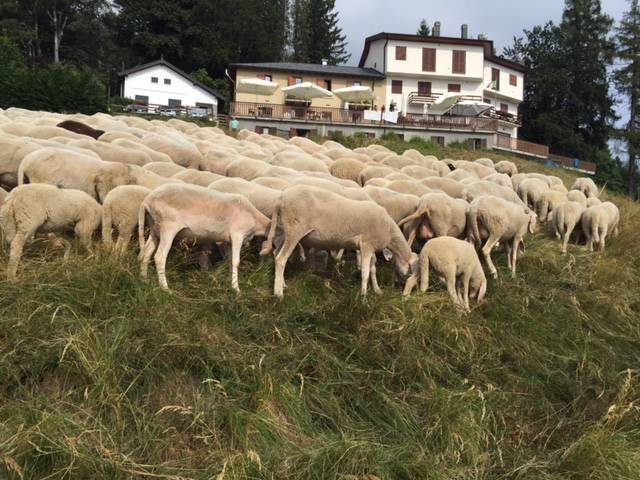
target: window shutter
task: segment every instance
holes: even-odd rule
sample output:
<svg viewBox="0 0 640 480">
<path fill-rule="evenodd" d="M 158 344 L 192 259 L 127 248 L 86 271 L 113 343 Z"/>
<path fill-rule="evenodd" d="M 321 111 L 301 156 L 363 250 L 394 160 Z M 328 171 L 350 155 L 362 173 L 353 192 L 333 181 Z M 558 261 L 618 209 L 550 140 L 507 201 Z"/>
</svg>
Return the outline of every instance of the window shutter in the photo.
<svg viewBox="0 0 640 480">
<path fill-rule="evenodd" d="M 495 82 L 495 90 L 500 90 L 500 70 L 495 68 L 492 68 L 492 83 Z"/>
<path fill-rule="evenodd" d="M 346 86 L 349 87 L 355 86 L 354 85 L 354 81 L 352 80 L 347 80 L 346 82 Z"/>
<path fill-rule="evenodd" d="M 500 111 L 504 113 L 508 113 L 508 105 L 503 103 L 501 103 L 500 106 Z"/>
<path fill-rule="evenodd" d="M 395 59 L 403 61 L 406 60 L 406 47 L 404 46 L 396 46 L 395 51 Z"/>
<path fill-rule="evenodd" d="M 432 72 L 436 71 L 436 48 L 423 48 L 422 51 L 423 56 L 422 59 L 422 71 Z"/>
<path fill-rule="evenodd" d="M 296 85 L 295 84 L 295 77 L 293 76 L 289 76 L 288 79 L 288 86 Z"/>
<path fill-rule="evenodd" d="M 264 80 L 266 79 L 266 75 L 264 74 L 258 74 L 257 77 L 259 79 Z"/>
<path fill-rule="evenodd" d="M 317 79 L 317 86 L 321 87 L 322 88 L 326 88 L 325 83 L 326 82 L 322 79 Z"/>
<path fill-rule="evenodd" d="M 395 94 L 402 94 L 402 89 L 403 85 L 402 80 L 392 80 L 392 93 Z"/>
<path fill-rule="evenodd" d="M 517 76 L 512 74 L 510 76 L 510 85 L 513 86 L 517 86 Z"/>
<path fill-rule="evenodd" d="M 459 93 L 461 90 L 461 85 L 459 84 L 448 84 L 448 92 Z"/>
<path fill-rule="evenodd" d="M 432 86 L 431 82 L 419 81 L 418 84 L 418 91 L 419 95 L 430 96 L 432 92 Z"/>
<path fill-rule="evenodd" d="M 466 51 L 460 50 L 454 50 L 452 57 L 452 73 L 457 74 L 466 74 Z"/>
</svg>

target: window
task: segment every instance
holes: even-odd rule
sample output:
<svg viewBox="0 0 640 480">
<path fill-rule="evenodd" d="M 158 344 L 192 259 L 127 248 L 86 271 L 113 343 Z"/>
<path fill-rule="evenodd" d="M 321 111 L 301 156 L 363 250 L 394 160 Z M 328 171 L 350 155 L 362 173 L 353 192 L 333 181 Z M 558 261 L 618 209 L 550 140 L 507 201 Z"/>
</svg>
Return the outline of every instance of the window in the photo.
<svg viewBox="0 0 640 480">
<path fill-rule="evenodd" d="M 508 104 L 502 103 L 500 105 L 500 112 L 504 113 L 508 113 Z"/>
<path fill-rule="evenodd" d="M 147 105 L 149 102 L 149 97 L 147 96 L 139 95 L 135 95 L 135 103 L 138 104 L 142 104 Z"/>
<path fill-rule="evenodd" d="M 445 137 L 443 136 L 432 136 L 430 139 L 431 142 L 440 146 L 443 147 L 445 146 Z"/>
<path fill-rule="evenodd" d="M 164 84 L 167 85 L 171 85 L 171 79 L 167 78 L 164 79 Z"/>
<path fill-rule="evenodd" d="M 288 86 L 296 85 L 304 82 L 302 77 L 289 76 L 288 79 Z"/>
<path fill-rule="evenodd" d="M 391 90 L 392 94 L 402 94 L 403 83 L 402 80 L 392 80 L 392 88 Z"/>
<path fill-rule="evenodd" d="M 448 84 L 448 92 L 452 92 L 457 93 L 461 92 L 461 85 L 459 84 Z"/>
<path fill-rule="evenodd" d="M 273 79 L 272 75 L 264 75 L 264 80 L 271 82 L 273 81 Z"/>
<path fill-rule="evenodd" d="M 327 89 L 325 90 L 331 91 L 332 89 L 332 80 L 328 79 L 318 79 L 317 81 L 317 85 L 322 88 Z"/>
<path fill-rule="evenodd" d="M 510 85 L 513 86 L 517 86 L 518 84 L 517 80 L 517 76 L 512 74 L 510 74 L 509 81 Z"/>
<path fill-rule="evenodd" d="M 375 132 L 367 132 L 367 137 L 370 139 L 375 139 L 376 137 L 376 136 Z"/>
<path fill-rule="evenodd" d="M 173 108 L 181 107 L 181 100 L 177 99 L 168 99 L 168 107 Z"/>
<path fill-rule="evenodd" d="M 466 74 L 466 51 L 460 50 L 453 50 L 452 54 L 452 73 L 457 74 Z"/>
<path fill-rule="evenodd" d="M 404 46 L 396 46 L 395 49 L 395 59 L 401 61 L 405 61 L 406 59 L 406 47 Z"/>
<path fill-rule="evenodd" d="M 156 83 L 156 85 L 159 81 L 158 77 L 151 77 L 151 83 Z"/>
<path fill-rule="evenodd" d="M 422 48 L 422 71 L 429 72 L 436 72 L 436 48 Z"/>
<path fill-rule="evenodd" d="M 418 84 L 418 94 L 422 96 L 431 96 L 432 90 L 432 84 L 431 82 L 419 81 Z"/>
<path fill-rule="evenodd" d="M 492 68 L 491 73 L 492 71 L 492 81 L 491 88 L 497 91 L 500 90 L 500 70 L 495 68 Z"/>
<path fill-rule="evenodd" d="M 352 86 L 360 86 L 362 85 L 361 81 L 354 81 L 353 83 L 352 81 Z"/>
</svg>

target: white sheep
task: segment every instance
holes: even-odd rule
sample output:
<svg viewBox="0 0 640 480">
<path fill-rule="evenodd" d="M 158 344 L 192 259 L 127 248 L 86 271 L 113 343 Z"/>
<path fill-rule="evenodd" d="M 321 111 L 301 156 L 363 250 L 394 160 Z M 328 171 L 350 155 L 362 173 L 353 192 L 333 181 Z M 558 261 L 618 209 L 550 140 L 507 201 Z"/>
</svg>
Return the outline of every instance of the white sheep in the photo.
<svg viewBox="0 0 640 480">
<path fill-rule="evenodd" d="M 582 216 L 582 230 L 586 238 L 586 244 L 590 251 L 594 251 L 594 244 L 600 252 L 604 251 L 607 236 L 609 232 L 609 227 L 612 222 L 609 210 L 603 205 L 597 205 L 585 209 Z"/>
<path fill-rule="evenodd" d="M 384 208 L 391 217 L 396 223 L 415 212 L 419 201 L 419 197 L 414 195 L 401 193 L 385 188 L 367 184 L 362 190 L 376 203 Z"/>
<path fill-rule="evenodd" d="M 482 301 L 486 293 L 487 283 L 478 255 L 472 245 L 467 242 L 456 238 L 444 236 L 430 240 L 424 245 L 419 256 L 419 267 L 420 289 L 423 293 L 428 290 L 429 282 L 429 267 L 433 268 L 445 281 L 449 295 L 454 303 L 470 311 L 469 298 L 476 296 L 478 302 Z M 404 295 L 409 295 L 416 284 L 418 275 L 414 275 L 405 283 Z"/>
<path fill-rule="evenodd" d="M 144 169 L 164 177 L 169 178 L 180 172 L 187 170 L 186 168 L 179 165 L 173 163 L 159 162 L 153 162 L 143 166 Z"/>
<path fill-rule="evenodd" d="M 274 294 L 278 297 L 283 297 L 284 275 L 287 260 L 299 243 L 304 247 L 325 250 L 355 249 L 360 251 L 361 259 L 361 294 L 366 295 L 370 279 L 375 292 L 380 292 L 375 275 L 375 253 L 386 248 L 392 252 L 395 263 L 396 271 L 404 280 L 416 269 L 417 255 L 413 254 L 399 228 L 383 208 L 372 201 L 356 201 L 344 198 L 334 193 L 307 186 L 293 186 L 283 191 L 273 215 L 268 238 L 261 252 L 263 256 L 271 253 L 276 229 L 280 224 L 284 232 L 284 243 L 280 248 L 275 259 L 275 269 Z"/>
<path fill-rule="evenodd" d="M 420 183 L 430 188 L 442 191 L 448 195 L 453 198 L 463 198 L 465 186 L 461 183 L 457 181 L 453 180 L 449 178 L 437 177 L 432 178 L 428 178 L 422 179 Z"/>
<path fill-rule="evenodd" d="M 546 216 L 542 218 L 542 213 L 539 209 L 542 207 L 544 194 L 549 190 L 549 185 L 543 181 L 537 178 L 527 178 L 519 183 L 517 193 L 524 203 L 537 213 L 541 221 L 546 220 Z"/>
<path fill-rule="evenodd" d="M 525 203 L 520 198 L 512 189 L 495 184 L 495 183 L 483 180 L 479 180 L 464 184 L 463 199 L 470 203 L 476 199 L 483 196 L 492 196 L 497 197 L 521 206 L 526 207 Z"/>
<path fill-rule="evenodd" d="M 190 169 L 185 170 L 177 173 L 170 178 L 172 178 L 180 180 L 184 182 L 201 186 L 206 187 L 213 182 L 220 179 L 226 178 L 226 177 L 211 172 L 205 171 L 201 171 Z"/>
<path fill-rule="evenodd" d="M 535 209 L 538 213 L 539 219 L 542 221 L 546 221 L 549 216 L 556 207 L 568 200 L 566 194 L 556 190 L 549 189 L 543 193 L 541 199 L 540 197 L 539 202 L 535 207 Z"/>
<path fill-rule="evenodd" d="M 582 178 L 577 178 L 571 188 L 571 190 L 576 190 L 580 191 L 585 194 L 586 198 L 593 197 L 598 197 L 599 193 L 598 189 L 595 183 L 591 178 L 581 177 Z"/>
<path fill-rule="evenodd" d="M 30 184 L 16 187 L 5 200 L 0 209 L 0 225 L 4 232 L 6 240 L 10 243 L 10 253 L 7 271 L 8 280 L 16 280 L 17 271 L 25 243 L 33 238 L 36 233 L 56 233 L 64 235 L 73 232 L 78 238 L 84 247 L 89 250 L 91 245 L 91 237 L 100 224 L 102 207 L 90 196 L 82 191 L 70 189 L 62 189 L 55 186 L 43 184 Z M 65 258 L 67 258 L 71 247 L 70 243 L 63 239 L 65 243 Z"/>
<path fill-rule="evenodd" d="M 568 201 L 573 201 L 578 203 L 585 208 L 587 207 L 587 198 L 583 192 L 578 190 L 573 190 L 572 188 L 566 195 Z"/>
<path fill-rule="evenodd" d="M 102 239 L 105 246 L 110 249 L 113 248 L 113 227 L 115 226 L 118 232 L 118 236 L 114 250 L 119 255 L 124 254 L 129 244 L 130 240 L 138 225 L 138 215 L 140 206 L 142 202 L 151 191 L 150 189 L 136 185 L 123 185 L 115 188 L 108 193 L 105 198 L 103 203 L 102 220 Z M 140 250 L 143 248 L 143 238 L 139 238 Z"/>
<path fill-rule="evenodd" d="M 561 250 L 562 254 L 566 254 L 569 240 L 576 227 L 580 224 L 585 208 L 580 203 L 569 201 L 565 201 L 551 211 L 551 228 L 553 233 L 561 240 L 562 244 Z"/>
<path fill-rule="evenodd" d="M 471 204 L 467 216 L 467 238 L 478 246 L 484 241 L 484 245 L 481 249 L 492 276 L 497 277 L 497 270 L 491 259 L 491 251 L 498 242 L 504 243 L 507 251 L 507 260 L 513 276 L 515 276 L 518 249 L 528 229 L 531 234 L 535 232 L 537 217 L 535 213 L 531 212 L 527 208 L 499 198 L 490 196 L 486 196 L 475 199 Z"/>
<path fill-rule="evenodd" d="M 508 175 L 510 177 L 512 177 L 518 173 L 518 169 L 516 165 L 512 162 L 503 160 L 495 163 L 494 168 L 496 172 Z"/>
</svg>

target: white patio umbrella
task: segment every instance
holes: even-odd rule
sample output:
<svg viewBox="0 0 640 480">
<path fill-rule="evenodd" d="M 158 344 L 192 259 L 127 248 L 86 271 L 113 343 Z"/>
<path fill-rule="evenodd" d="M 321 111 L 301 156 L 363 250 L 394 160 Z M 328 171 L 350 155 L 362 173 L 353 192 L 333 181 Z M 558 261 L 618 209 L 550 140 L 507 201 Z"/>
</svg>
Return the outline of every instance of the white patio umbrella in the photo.
<svg viewBox="0 0 640 480">
<path fill-rule="evenodd" d="M 371 102 L 375 97 L 375 95 L 371 88 L 367 86 L 352 86 L 350 87 L 342 88 L 334 90 L 333 93 L 342 100 L 346 102 L 352 103 L 356 103 Z"/>
<path fill-rule="evenodd" d="M 441 97 L 435 102 L 431 106 L 428 111 L 428 114 L 435 115 L 443 115 L 450 111 L 461 99 L 464 95 L 456 94 L 446 94 Z"/>
<path fill-rule="evenodd" d="M 270 81 L 257 78 L 246 78 L 239 81 L 236 87 L 236 92 L 267 96 L 271 95 L 278 89 L 278 84 Z"/>
<path fill-rule="evenodd" d="M 282 91 L 294 97 L 304 100 L 310 100 L 314 98 L 326 98 L 334 96 L 331 92 L 311 82 L 304 82 L 283 88 Z"/>
</svg>

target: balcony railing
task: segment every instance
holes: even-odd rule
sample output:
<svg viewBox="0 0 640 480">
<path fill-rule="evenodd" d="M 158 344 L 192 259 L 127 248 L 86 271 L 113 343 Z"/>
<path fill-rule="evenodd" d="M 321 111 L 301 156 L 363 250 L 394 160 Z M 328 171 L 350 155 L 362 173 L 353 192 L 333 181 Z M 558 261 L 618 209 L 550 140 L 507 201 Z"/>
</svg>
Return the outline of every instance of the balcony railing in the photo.
<svg viewBox="0 0 640 480">
<path fill-rule="evenodd" d="M 558 155 L 554 154 L 549 154 L 548 159 L 558 164 L 564 168 L 574 170 L 592 173 L 592 174 L 596 172 L 596 164 L 591 162 L 581 160 Z"/>
<path fill-rule="evenodd" d="M 420 104 L 425 105 L 423 104 L 429 105 L 433 104 L 442 94 L 441 93 L 427 92 L 423 92 L 417 91 L 419 92 L 411 92 L 408 96 L 408 100 L 410 104 Z"/>
<path fill-rule="evenodd" d="M 273 119 L 283 121 L 334 124 L 340 123 L 345 124 L 402 126 L 427 129 L 432 128 L 455 129 L 470 131 L 482 130 L 493 132 L 497 131 L 498 120 L 490 118 L 454 116 L 444 115 L 414 115 L 410 114 L 399 116 L 397 123 L 388 123 L 377 120 L 364 119 L 364 111 L 324 107 L 313 107 L 263 103 L 241 102 L 231 102 L 230 107 L 230 115 L 240 117 L 250 117 L 258 119 Z"/>
<path fill-rule="evenodd" d="M 548 158 L 549 154 L 549 148 L 548 146 L 526 141 L 516 138 L 512 138 L 501 135 L 497 135 L 496 147 L 518 152 L 534 155 L 539 157 Z"/>
</svg>

